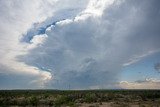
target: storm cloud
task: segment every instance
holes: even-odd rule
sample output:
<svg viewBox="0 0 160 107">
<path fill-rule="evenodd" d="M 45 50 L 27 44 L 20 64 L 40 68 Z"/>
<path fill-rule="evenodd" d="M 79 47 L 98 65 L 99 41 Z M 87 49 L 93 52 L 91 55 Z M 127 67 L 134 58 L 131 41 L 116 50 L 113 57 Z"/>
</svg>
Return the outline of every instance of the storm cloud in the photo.
<svg viewBox="0 0 160 107">
<path fill-rule="evenodd" d="M 18 3 L 20 5 L 18 9 L 15 9 L 15 16 L 12 16 L 12 11 L 9 15 L 10 10 L 6 11 L 4 6 L 10 3 L 13 5 L 12 8 L 16 8 L 14 6 L 18 2 L 5 2 L 2 0 L 1 7 L 5 12 L 3 10 L 4 15 L 1 16 L 0 28 L 1 32 L 0 37 L 2 42 L 0 42 L 1 46 L 0 56 L 2 59 L 0 64 L 3 65 L 0 76 L 6 74 L 6 73 L 19 74 L 17 77 L 25 76 L 26 80 L 20 82 L 25 83 L 36 84 L 39 86 L 44 86 L 47 88 L 52 88 L 65 89 L 69 87 L 73 89 L 89 89 L 94 87 L 99 88 L 121 88 L 121 86 L 116 84 L 119 82 L 119 78 L 123 68 L 139 61 L 149 55 L 159 52 L 160 48 L 160 19 L 160 13 L 159 0 L 133 0 L 83 0 L 79 2 L 82 5 L 77 5 L 76 0 L 64 0 L 65 4 L 58 0 L 52 1 L 51 0 L 45 1 L 41 0 L 33 2 L 39 3 L 36 8 L 34 3 L 32 9 L 36 10 L 32 13 L 29 8 L 25 8 Z M 22 2 L 22 4 L 30 6 L 30 1 L 25 1 L 28 3 Z M 11 77 L 10 76 L 6 76 L 7 80 Z M 28 12 L 28 14 L 21 15 L 23 13 Z M 4 25 L 2 21 L 8 22 Z M 17 10 L 22 8 L 22 12 Z M 13 38 L 9 38 L 11 34 Z M 2 81 L 0 84 L 4 84 Z"/>
</svg>

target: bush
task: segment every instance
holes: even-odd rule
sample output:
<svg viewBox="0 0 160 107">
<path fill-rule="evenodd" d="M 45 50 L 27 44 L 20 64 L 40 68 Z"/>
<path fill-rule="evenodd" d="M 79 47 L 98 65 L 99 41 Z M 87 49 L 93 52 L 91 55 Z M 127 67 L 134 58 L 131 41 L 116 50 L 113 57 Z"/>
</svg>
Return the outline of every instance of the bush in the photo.
<svg viewBox="0 0 160 107">
<path fill-rule="evenodd" d="M 34 96 L 32 96 L 29 101 L 31 105 L 36 106 L 38 105 L 38 99 Z"/>
<path fill-rule="evenodd" d="M 72 99 L 68 96 L 59 96 L 59 98 L 58 96 L 54 102 L 55 106 L 58 106 L 71 103 L 73 100 L 74 99 Z"/>
<path fill-rule="evenodd" d="M 88 93 L 87 95 L 86 93 L 85 99 L 84 97 L 85 102 L 89 103 L 94 102 L 96 102 L 96 98 L 97 99 L 95 94 L 94 93 L 90 94 L 92 93 Z"/>
</svg>

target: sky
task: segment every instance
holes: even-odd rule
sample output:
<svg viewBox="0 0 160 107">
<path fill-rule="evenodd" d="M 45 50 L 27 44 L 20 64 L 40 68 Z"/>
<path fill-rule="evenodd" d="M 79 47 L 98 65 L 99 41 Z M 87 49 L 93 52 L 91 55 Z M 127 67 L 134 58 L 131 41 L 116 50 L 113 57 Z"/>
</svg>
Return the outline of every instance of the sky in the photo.
<svg viewBox="0 0 160 107">
<path fill-rule="evenodd" d="M 62 90 L 75 89 L 160 89 L 160 5 L 160 0 L 80 0 L 0 0 L 0 81 L 0 89 L 58 89 Z"/>
</svg>

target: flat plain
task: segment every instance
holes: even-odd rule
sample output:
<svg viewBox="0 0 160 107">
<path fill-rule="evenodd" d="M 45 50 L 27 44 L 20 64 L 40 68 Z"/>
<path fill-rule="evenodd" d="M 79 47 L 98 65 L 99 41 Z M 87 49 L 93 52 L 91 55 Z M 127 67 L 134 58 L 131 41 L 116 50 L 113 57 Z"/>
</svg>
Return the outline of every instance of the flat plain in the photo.
<svg viewBox="0 0 160 107">
<path fill-rule="evenodd" d="M 160 90 L 0 90 L 0 107 L 31 107 L 35 106 L 40 107 L 160 107 Z"/>
</svg>

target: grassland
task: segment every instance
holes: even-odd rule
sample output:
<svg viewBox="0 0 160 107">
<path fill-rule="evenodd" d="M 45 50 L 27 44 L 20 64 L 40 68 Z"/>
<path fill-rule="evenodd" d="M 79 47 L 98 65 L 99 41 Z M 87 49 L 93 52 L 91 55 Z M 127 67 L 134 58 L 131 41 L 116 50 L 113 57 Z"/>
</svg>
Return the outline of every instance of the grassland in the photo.
<svg viewBox="0 0 160 107">
<path fill-rule="evenodd" d="M 73 90 L 68 91 L 52 90 L 0 90 L 0 107 L 6 107 L 10 106 L 15 107 L 24 107 L 22 106 L 29 107 L 35 106 L 40 107 L 73 107 L 160 107 L 160 90 L 85 90 L 77 91 Z"/>
</svg>

